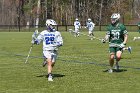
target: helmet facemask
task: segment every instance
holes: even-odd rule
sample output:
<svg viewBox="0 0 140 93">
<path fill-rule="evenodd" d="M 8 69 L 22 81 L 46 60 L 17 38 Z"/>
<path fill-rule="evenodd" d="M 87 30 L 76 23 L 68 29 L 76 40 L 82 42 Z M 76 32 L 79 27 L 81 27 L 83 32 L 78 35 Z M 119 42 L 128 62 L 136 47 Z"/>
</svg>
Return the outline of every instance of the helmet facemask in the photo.
<svg viewBox="0 0 140 93">
<path fill-rule="evenodd" d="M 115 18 L 111 18 L 111 23 L 114 24 L 118 23 L 119 21 L 119 19 Z"/>
<path fill-rule="evenodd" d="M 47 25 L 47 29 L 51 32 L 53 32 L 55 28 L 54 26 L 50 24 L 51 25 Z"/>
<path fill-rule="evenodd" d="M 113 24 L 117 24 L 118 23 L 120 18 L 120 14 L 118 13 L 114 13 L 113 15 L 112 13 L 111 20 L 112 25 Z"/>
</svg>

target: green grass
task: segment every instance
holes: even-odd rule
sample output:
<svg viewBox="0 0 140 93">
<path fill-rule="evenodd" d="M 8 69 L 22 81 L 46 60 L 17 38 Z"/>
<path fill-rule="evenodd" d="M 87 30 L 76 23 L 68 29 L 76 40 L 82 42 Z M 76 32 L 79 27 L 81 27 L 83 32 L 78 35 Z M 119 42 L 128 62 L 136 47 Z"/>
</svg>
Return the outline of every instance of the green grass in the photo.
<svg viewBox="0 0 140 93">
<path fill-rule="evenodd" d="M 42 75 L 47 74 L 47 67 L 42 68 L 42 45 L 35 45 L 32 50 L 29 60 L 29 63 L 27 64 L 24 63 L 30 48 L 30 44 L 32 32 L 1 32 L 0 35 L 0 93 L 139 93 L 140 89 L 140 58 L 139 60 L 140 42 L 138 41 L 133 41 L 133 36 L 139 36 L 138 32 L 129 32 L 129 40 L 126 46 L 132 46 L 132 54 L 130 54 L 125 50 L 122 56 L 122 60 L 120 62 L 121 68 L 121 72 L 115 72 L 111 74 L 103 71 L 108 69 L 108 44 L 103 44 L 97 40 L 88 40 L 88 37 L 84 36 L 81 36 L 77 38 L 73 37 L 70 33 L 66 32 L 61 32 L 64 40 L 64 44 L 59 50 L 59 55 L 55 66 L 53 70 L 54 78 L 54 82 L 48 82 L 46 77 Z M 106 32 L 95 32 L 95 36 L 99 37 L 103 37 Z"/>
</svg>

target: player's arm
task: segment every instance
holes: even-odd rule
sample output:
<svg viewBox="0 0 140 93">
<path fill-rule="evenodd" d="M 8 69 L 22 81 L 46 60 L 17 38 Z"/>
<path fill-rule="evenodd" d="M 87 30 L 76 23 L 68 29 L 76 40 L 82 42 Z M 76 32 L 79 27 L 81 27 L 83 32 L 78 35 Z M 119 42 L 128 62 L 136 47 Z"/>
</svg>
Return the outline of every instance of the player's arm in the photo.
<svg viewBox="0 0 140 93">
<path fill-rule="evenodd" d="M 126 34 L 124 35 L 124 39 L 123 43 L 126 44 L 128 39 L 128 34 Z"/>
<path fill-rule="evenodd" d="M 127 42 L 128 38 L 128 33 L 125 26 L 122 26 L 124 39 L 123 38 L 123 43 L 120 44 L 120 47 L 123 48 L 124 48 Z"/>
<path fill-rule="evenodd" d="M 123 48 L 124 48 L 127 42 L 128 38 L 128 34 L 124 34 L 124 39 L 123 43 L 120 44 L 120 47 Z"/>
<path fill-rule="evenodd" d="M 110 33 L 110 32 L 108 30 L 105 36 L 102 40 L 102 43 L 105 43 L 108 39 L 109 41 Z"/>
<path fill-rule="evenodd" d="M 63 45 L 63 39 L 59 31 L 58 33 L 55 43 L 56 41 L 56 45 L 59 47 Z"/>
<path fill-rule="evenodd" d="M 123 44 L 127 45 L 126 44 L 128 39 L 128 33 L 124 25 L 123 29 L 124 39 Z"/>
<path fill-rule="evenodd" d="M 40 44 L 43 39 L 43 36 L 42 31 L 38 36 L 34 42 L 34 44 Z"/>
</svg>

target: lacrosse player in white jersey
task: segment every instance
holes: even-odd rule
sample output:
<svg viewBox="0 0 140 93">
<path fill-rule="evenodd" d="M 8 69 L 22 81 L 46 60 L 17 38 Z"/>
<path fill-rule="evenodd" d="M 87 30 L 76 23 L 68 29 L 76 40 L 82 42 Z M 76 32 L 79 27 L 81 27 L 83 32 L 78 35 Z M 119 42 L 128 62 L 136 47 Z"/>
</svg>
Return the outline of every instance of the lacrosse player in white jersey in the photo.
<svg viewBox="0 0 140 93">
<path fill-rule="evenodd" d="M 86 24 L 86 28 L 88 29 L 88 36 L 89 36 L 91 40 L 93 40 L 93 36 L 94 36 L 93 32 L 95 25 L 89 17 Z"/>
<path fill-rule="evenodd" d="M 80 33 L 79 30 L 81 28 L 81 24 L 78 20 L 78 18 L 76 18 L 74 23 L 75 33 L 74 37 L 75 35 L 75 37 L 79 36 Z"/>
<path fill-rule="evenodd" d="M 47 21 L 46 19 L 46 23 L 47 29 L 42 31 L 38 36 L 36 40 L 35 39 L 34 44 L 41 44 L 39 43 L 43 42 L 43 54 L 46 59 L 46 60 L 43 64 L 43 66 L 44 68 L 47 63 L 48 71 L 48 81 L 53 81 L 52 72 L 53 67 L 55 63 L 58 53 L 57 52 L 58 48 L 63 45 L 63 40 L 60 32 L 56 31 L 54 27 L 56 25 L 57 25 L 55 21 L 51 19 L 48 19 Z"/>
</svg>

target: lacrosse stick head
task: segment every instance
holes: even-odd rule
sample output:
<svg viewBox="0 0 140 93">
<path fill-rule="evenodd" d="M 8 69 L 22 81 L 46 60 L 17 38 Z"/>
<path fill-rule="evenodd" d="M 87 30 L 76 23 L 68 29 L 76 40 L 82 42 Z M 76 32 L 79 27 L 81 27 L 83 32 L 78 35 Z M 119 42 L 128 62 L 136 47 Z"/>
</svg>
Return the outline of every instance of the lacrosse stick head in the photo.
<svg viewBox="0 0 140 93">
<path fill-rule="evenodd" d="M 38 35 L 38 29 L 36 29 L 34 33 L 36 35 Z"/>
</svg>

